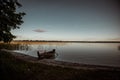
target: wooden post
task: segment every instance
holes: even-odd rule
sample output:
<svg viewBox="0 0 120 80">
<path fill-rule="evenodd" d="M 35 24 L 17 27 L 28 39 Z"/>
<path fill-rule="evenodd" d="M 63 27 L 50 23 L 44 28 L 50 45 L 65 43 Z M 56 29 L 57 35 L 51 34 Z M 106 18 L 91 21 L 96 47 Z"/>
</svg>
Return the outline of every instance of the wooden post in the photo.
<svg viewBox="0 0 120 80">
<path fill-rule="evenodd" d="M 40 59 L 40 55 L 39 51 L 37 51 L 38 59 Z"/>
</svg>

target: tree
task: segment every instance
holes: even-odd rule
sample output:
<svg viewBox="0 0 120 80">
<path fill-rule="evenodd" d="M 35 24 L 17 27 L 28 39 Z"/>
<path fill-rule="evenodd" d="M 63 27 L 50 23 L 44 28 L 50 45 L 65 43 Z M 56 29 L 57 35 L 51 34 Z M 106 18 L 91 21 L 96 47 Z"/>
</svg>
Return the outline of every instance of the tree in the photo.
<svg viewBox="0 0 120 80">
<path fill-rule="evenodd" d="M 25 14 L 24 12 L 17 12 L 16 9 L 22 6 L 17 0 L 0 0 L 0 41 L 2 41 L 7 42 L 7 43 L 12 41 L 16 36 L 14 36 L 11 32 L 12 28 L 14 30 L 15 29 L 19 29 L 20 28 L 19 25 L 21 25 L 23 23 L 22 18 Z"/>
</svg>

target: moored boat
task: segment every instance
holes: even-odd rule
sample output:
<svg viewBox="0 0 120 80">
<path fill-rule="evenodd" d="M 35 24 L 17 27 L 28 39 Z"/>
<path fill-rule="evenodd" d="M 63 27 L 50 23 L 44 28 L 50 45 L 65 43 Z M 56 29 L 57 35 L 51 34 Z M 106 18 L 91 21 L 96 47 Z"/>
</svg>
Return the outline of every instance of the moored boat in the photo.
<svg viewBox="0 0 120 80">
<path fill-rule="evenodd" d="M 49 52 L 43 51 L 45 52 L 41 53 L 38 51 L 37 50 L 38 59 L 47 58 L 51 58 L 55 57 L 55 49 L 51 50 L 53 51 L 47 51 Z"/>
</svg>

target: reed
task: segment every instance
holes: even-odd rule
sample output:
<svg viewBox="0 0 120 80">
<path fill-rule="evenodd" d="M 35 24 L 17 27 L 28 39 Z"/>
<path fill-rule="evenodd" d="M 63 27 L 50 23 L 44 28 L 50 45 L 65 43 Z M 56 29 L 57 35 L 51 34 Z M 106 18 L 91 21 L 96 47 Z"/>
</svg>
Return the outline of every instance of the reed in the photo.
<svg viewBox="0 0 120 80">
<path fill-rule="evenodd" d="M 21 45 L 19 44 L 10 44 L 4 43 L 0 43 L 0 49 L 5 49 L 12 50 L 16 49 Z"/>
</svg>

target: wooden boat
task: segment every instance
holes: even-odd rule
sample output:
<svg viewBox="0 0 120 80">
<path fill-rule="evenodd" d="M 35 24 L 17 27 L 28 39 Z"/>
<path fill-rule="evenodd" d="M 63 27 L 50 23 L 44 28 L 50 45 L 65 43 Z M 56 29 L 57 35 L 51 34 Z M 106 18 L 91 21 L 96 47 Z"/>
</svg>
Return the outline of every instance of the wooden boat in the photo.
<svg viewBox="0 0 120 80">
<path fill-rule="evenodd" d="M 42 53 L 41 53 L 38 51 L 37 50 L 38 59 L 47 58 L 54 58 L 55 56 L 55 49 L 54 49 L 51 51 L 46 52 L 46 51 Z"/>
</svg>

